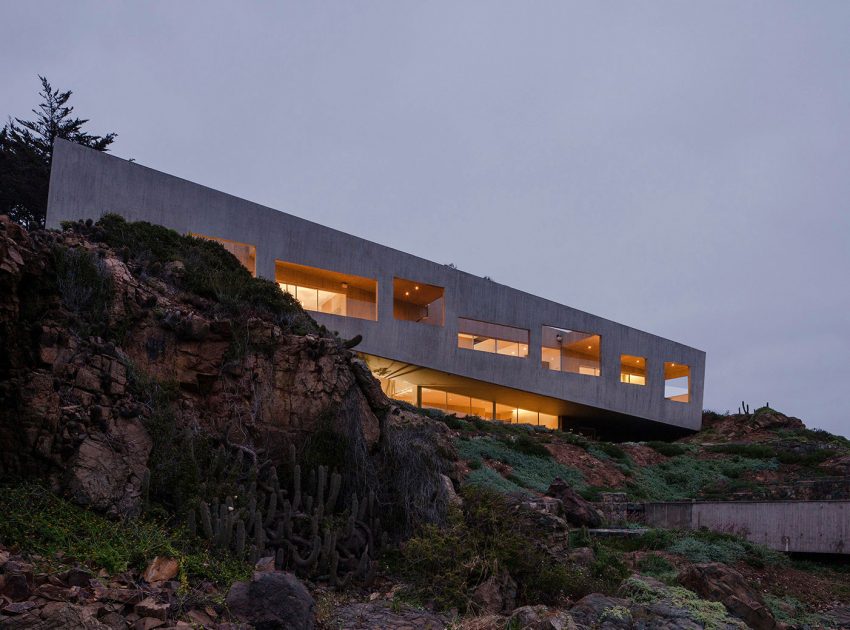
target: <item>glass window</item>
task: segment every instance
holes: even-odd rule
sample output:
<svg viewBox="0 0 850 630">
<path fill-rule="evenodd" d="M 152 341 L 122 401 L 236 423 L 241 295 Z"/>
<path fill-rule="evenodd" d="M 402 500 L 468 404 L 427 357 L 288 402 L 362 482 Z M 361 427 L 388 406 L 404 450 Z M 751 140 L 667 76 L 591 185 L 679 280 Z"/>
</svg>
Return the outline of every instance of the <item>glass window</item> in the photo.
<svg viewBox="0 0 850 630">
<path fill-rule="evenodd" d="M 665 398 L 673 401 L 685 403 L 689 403 L 690 381 L 690 369 L 687 365 L 670 362 L 664 362 L 665 391 Z"/>
<path fill-rule="evenodd" d="M 595 376 L 600 376 L 601 337 L 597 334 L 547 326 L 543 326 L 541 355 L 543 367 L 552 370 Z"/>
<path fill-rule="evenodd" d="M 464 318 L 458 318 L 459 330 L 457 347 L 521 358 L 527 358 L 528 350 L 529 330 Z"/>
<path fill-rule="evenodd" d="M 555 430 L 559 429 L 558 416 L 554 415 L 546 414 L 541 412 L 539 415 L 539 425 L 544 426 L 550 429 Z"/>
<path fill-rule="evenodd" d="M 252 245 L 229 240 L 190 232 L 190 236 L 204 239 L 216 242 L 220 244 L 230 253 L 255 277 L 256 277 L 256 247 Z"/>
<path fill-rule="evenodd" d="M 641 385 L 646 385 L 646 358 L 630 355 L 621 355 L 621 372 L 620 379 L 622 383 Z"/>
<path fill-rule="evenodd" d="M 281 288 L 297 299 L 305 310 L 377 321 L 377 282 L 372 279 L 315 268 L 276 260 L 276 280 Z"/>
<path fill-rule="evenodd" d="M 393 283 L 394 300 L 393 305 L 394 319 L 402 320 L 438 326 L 444 326 L 444 287 L 422 283 L 400 278 L 394 278 Z"/>
</svg>

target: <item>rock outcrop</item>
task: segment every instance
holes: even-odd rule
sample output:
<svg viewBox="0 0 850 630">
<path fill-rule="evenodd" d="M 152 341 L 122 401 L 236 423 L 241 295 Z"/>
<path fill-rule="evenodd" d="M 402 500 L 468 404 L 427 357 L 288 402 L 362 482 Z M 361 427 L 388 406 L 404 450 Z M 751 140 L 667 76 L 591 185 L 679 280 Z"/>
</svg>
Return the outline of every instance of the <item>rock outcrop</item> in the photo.
<svg viewBox="0 0 850 630">
<path fill-rule="evenodd" d="M 224 443 L 243 445 L 276 463 L 284 461 L 290 444 L 300 445 L 321 427 L 333 427 L 366 456 L 377 450 L 385 422 L 404 425 L 412 414 L 395 410 L 365 365 L 343 341 L 312 323 L 313 332 L 291 331 L 288 316 L 251 313 L 235 319 L 213 299 L 187 291 L 181 278 L 187 272 L 179 261 L 142 267 L 138 260 L 105 245 L 98 225 L 62 232 L 38 231 L 31 234 L 0 216 L 0 476 L 41 477 L 79 503 L 116 515 L 136 515 L 141 509 L 152 447 L 158 436 L 150 434 L 150 419 L 166 403 L 175 425 L 193 432 L 200 431 Z M 108 287 L 101 321 L 85 322 L 86 312 L 76 307 L 91 294 L 60 274 L 60 262 L 69 251 L 89 258 L 96 268 L 98 282 Z M 312 321 L 301 311 L 299 321 Z"/>
<path fill-rule="evenodd" d="M 733 614 L 742 619 L 755 630 L 772 630 L 785 627 L 777 622 L 761 595 L 751 587 L 740 573 L 731 567 L 720 563 L 705 563 L 688 566 L 679 576 L 679 583 L 708 600 L 720 602 Z"/>
</svg>

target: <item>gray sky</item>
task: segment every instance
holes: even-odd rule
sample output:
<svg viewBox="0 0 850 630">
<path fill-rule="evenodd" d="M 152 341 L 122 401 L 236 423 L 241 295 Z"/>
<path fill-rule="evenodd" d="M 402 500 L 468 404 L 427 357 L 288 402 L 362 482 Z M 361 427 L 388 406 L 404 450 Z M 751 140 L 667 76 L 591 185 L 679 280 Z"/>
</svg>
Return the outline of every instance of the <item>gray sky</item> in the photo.
<svg viewBox="0 0 850 630">
<path fill-rule="evenodd" d="M 92 119 L 90 131 L 120 133 L 112 152 L 170 173 L 434 260 L 703 349 L 708 353 L 705 408 L 735 411 L 743 398 L 754 408 L 766 402 L 815 426 L 850 435 L 850 280 L 850 2 L 398 2 L 26 2 L 0 2 L 0 115 L 25 115 L 36 103 L 37 73 L 46 74 L 56 87 L 73 90 L 77 113 Z"/>
</svg>

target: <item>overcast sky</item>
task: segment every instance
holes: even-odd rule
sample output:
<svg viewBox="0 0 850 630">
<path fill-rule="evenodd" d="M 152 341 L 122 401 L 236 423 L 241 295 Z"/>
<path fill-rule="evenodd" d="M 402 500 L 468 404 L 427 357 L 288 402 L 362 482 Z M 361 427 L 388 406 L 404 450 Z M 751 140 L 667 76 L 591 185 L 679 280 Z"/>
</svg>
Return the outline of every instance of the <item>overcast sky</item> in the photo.
<svg viewBox="0 0 850 630">
<path fill-rule="evenodd" d="M 743 398 L 754 408 L 766 402 L 815 426 L 850 435 L 850 2 L 399 2 L 14 2 L 0 1 L 0 115 L 25 116 L 37 102 L 37 73 L 74 92 L 73 103 L 94 132 L 118 131 L 113 153 L 194 181 L 522 289 L 707 351 L 705 408 L 735 411 Z"/>
</svg>

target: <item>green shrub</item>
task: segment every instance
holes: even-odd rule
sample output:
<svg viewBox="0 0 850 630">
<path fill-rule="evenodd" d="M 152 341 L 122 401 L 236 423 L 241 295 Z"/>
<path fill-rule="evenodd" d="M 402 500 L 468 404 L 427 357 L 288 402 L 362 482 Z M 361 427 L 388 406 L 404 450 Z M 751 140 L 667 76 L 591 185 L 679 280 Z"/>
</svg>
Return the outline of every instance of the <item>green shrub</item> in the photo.
<svg viewBox="0 0 850 630">
<path fill-rule="evenodd" d="M 219 243 L 207 239 L 181 235 L 170 229 L 145 222 L 128 222 L 118 215 L 110 214 L 101 218 L 96 224 L 93 235 L 144 269 L 145 273 L 158 275 L 163 273 L 165 263 L 179 261 L 185 266 L 177 281 L 183 289 L 216 302 L 229 315 L 245 314 L 254 311 L 262 312 L 278 317 L 280 324 L 299 333 L 318 332 L 319 328 L 292 296 L 281 291 L 277 283 L 253 276 L 242 264 Z"/>
<path fill-rule="evenodd" d="M 632 480 L 628 481 L 627 488 L 634 497 L 652 501 L 666 501 L 687 499 L 697 497 L 706 488 L 716 489 L 719 484 L 727 483 L 747 471 L 774 469 L 778 466 L 775 460 L 751 459 L 735 456 L 721 460 L 701 460 L 686 455 L 672 458 L 662 463 L 637 469 Z"/>
<path fill-rule="evenodd" d="M 721 444 L 709 446 L 705 449 L 710 452 L 728 454 L 757 459 L 769 459 L 777 456 L 777 450 L 769 445 L 759 444 Z"/>
<path fill-rule="evenodd" d="M 668 552 L 682 555 L 693 563 L 718 562 L 729 564 L 734 564 L 740 561 L 744 561 L 753 566 L 760 567 L 767 565 L 783 565 L 788 563 L 787 557 L 782 554 L 733 535 L 705 530 L 699 530 L 677 534 L 676 540 L 666 548 Z"/>
<path fill-rule="evenodd" d="M 638 563 L 638 567 L 641 573 L 654 577 L 668 583 L 673 583 L 677 575 L 675 567 L 665 558 L 657 554 L 649 554 L 641 559 Z"/>
<path fill-rule="evenodd" d="M 86 250 L 56 246 L 53 250 L 53 257 L 56 268 L 56 288 L 64 306 L 78 317 L 82 326 L 81 333 L 104 335 L 110 330 L 108 314 L 114 293 L 112 277 L 102 258 Z"/>
<path fill-rule="evenodd" d="M 588 451 L 599 459 L 604 459 L 607 457 L 617 460 L 628 461 L 628 454 L 619 446 L 609 442 L 598 442 L 589 447 Z M 600 453 L 604 455 L 600 458 Z"/>
<path fill-rule="evenodd" d="M 516 451 L 523 454 L 535 456 L 543 458 L 551 458 L 551 454 L 545 446 L 527 434 L 522 434 L 513 439 L 507 439 L 501 440 L 511 448 Z"/>
<path fill-rule="evenodd" d="M 232 559 L 213 555 L 198 541 L 192 540 L 181 529 L 170 529 L 161 521 L 141 519 L 114 521 L 65 501 L 41 486 L 29 484 L 0 488 L 0 542 L 8 546 L 19 546 L 27 552 L 41 555 L 48 562 L 60 552 L 64 560 L 71 562 L 84 562 L 98 569 L 102 568 L 111 573 L 123 572 L 129 568 L 143 569 L 157 555 L 173 557 L 180 561 L 181 571 L 185 576 L 207 579 L 223 585 L 245 578 L 250 574 L 250 566 Z"/>
<path fill-rule="evenodd" d="M 780 452 L 777 459 L 783 464 L 790 465 L 813 466 L 819 464 L 833 456 L 837 455 L 839 451 L 832 449 L 819 449 L 819 450 L 801 453 L 788 450 Z"/>
<path fill-rule="evenodd" d="M 611 589 L 611 584 L 605 581 L 623 575 L 622 563 L 615 556 L 606 556 L 590 571 L 565 565 L 552 559 L 535 544 L 533 526 L 507 504 L 503 495 L 478 487 L 468 486 L 462 489 L 463 510 L 452 509 L 446 527 L 427 525 L 415 536 L 403 544 L 396 564 L 410 585 L 411 595 L 422 601 L 433 601 L 439 609 L 457 608 L 462 613 L 470 609 L 470 599 L 475 587 L 502 569 L 506 570 L 517 583 L 517 605 L 544 603 L 551 606 L 565 595 L 577 597 L 599 589 Z"/>
<path fill-rule="evenodd" d="M 577 470 L 558 463 L 550 457 L 542 457 L 521 452 L 499 440 L 489 437 L 477 437 L 477 438 L 457 440 L 455 443 L 459 456 L 468 461 L 486 459 L 496 460 L 511 466 L 513 475 L 523 487 L 543 492 L 547 489 L 555 477 L 560 477 L 579 491 L 586 486 L 582 474 Z M 471 475 L 467 478 L 469 483 L 475 483 L 482 480 Z M 478 473 L 486 470 L 482 468 Z"/>
<path fill-rule="evenodd" d="M 472 469 L 465 481 L 467 485 L 480 487 L 505 494 L 528 494 L 524 488 L 513 481 L 504 477 L 497 472 L 490 468 L 481 464 L 480 460 L 472 460 L 478 463 L 477 467 L 470 466 Z"/>
<path fill-rule="evenodd" d="M 644 444 L 657 452 L 668 457 L 673 457 L 685 454 L 688 450 L 680 444 L 670 442 L 656 441 L 649 441 Z"/>
</svg>

